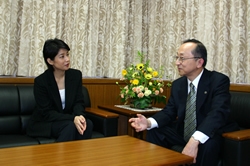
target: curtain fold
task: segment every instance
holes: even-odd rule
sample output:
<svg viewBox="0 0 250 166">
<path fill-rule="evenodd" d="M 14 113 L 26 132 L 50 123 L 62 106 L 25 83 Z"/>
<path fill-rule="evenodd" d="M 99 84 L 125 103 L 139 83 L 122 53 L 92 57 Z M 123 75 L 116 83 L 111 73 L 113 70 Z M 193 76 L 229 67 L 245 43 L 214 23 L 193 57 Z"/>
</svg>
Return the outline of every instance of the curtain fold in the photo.
<svg viewBox="0 0 250 166">
<path fill-rule="evenodd" d="M 45 40 L 56 37 L 65 41 L 70 47 L 71 67 L 81 70 L 84 77 L 108 77 L 121 78 L 121 70 L 133 63 L 134 64 L 138 63 L 137 51 L 142 51 L 147 59 L 149 59 L 152 67 L 159 69 L 161 65 L 165 71 L 164 78 L 172 80 L 178 78 L 179 76 L 175 66 L 174 56 L 182 41 L 188 38 L 195 38 L 203 42 L 208 50 L 208 57 L 207 68 L 210 70 L 216 70 L 229 76 L 232 83 L 245 83 L 250 84 L 250 32 L 250 0 L 244 0 L 235 1 L 231 0 L 216 0 L 212 1 L 200 0 L 183 0 L 179 1 L 173 0 L 69 0 L 38 0 L 34 1 L 26 0 L 5 0 L 0 2 L 0 23 L 1 27 L 0 32 L 0 57 L 1 61 L 0 66 L 0 75 L 29 76 L 36 76 L 42 73 L 46 68 L 42 55 L 42 48 Z"/>
</svg>

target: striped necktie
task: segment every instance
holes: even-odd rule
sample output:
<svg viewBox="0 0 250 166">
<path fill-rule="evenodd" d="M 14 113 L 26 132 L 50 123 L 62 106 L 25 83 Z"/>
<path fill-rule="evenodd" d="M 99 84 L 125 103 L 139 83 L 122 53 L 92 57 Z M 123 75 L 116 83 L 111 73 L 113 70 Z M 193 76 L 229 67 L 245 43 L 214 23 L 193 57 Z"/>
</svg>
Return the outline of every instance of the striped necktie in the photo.
<svg viewBox="0 0 250 166">
<path fill-rule="evenodd" d="M 194 84 L 190 83 L 190 91 L 187 98 L 186 109 L 184 124 L 184 140 L 187 141 L 188 141 L 194 132 L 195 132 L 196 128 L 196 96 Z"/>
</svg>

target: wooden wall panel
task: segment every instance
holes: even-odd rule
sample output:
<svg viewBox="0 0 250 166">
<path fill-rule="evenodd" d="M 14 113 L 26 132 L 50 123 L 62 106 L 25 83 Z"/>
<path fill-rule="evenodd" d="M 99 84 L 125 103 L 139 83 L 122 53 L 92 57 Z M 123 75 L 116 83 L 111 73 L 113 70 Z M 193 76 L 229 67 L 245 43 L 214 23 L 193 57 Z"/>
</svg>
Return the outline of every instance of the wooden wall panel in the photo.
<svg viewBox="0 0 250 166">
<path fill-rule="evenodd" d="M 96 107 L 96 109 L 98 105 L 112 105 L 119 104 L 120 102 L 118 94 L 119 94 L 119 88 L 117 86 L 113 85 L 106 85 L 102 84 L 96 85 L 86 84 L 88 85 L 83 85 L 88 89 L 91 101 L 91 103 L 92 107 Z"/>
<path fill-rule="evenodd" d="M 250 92 L 250 85 L 248 84 L 231 84 L 230 87 L 231 92 L 232 91 L 245 92 Z"/>
<path fill-rule="evenodd" d="M 92 107 L 97 108 L 99 104 L 100 105 L 111 105 L 120 104 L 119 95 L 119 86 L 116 85 L 116 82 L 120 80 L 116 79 L 102 78 L 94 78 L 96 79 L 88 78 L 83 78 L 83 84 L 88 90 L 90 95 L 91 103 Z"/>
<path fill-rule="evenodd" d="M 120 102 L 119 93 L 119 86 L 115 84 L 118 82 L 122 85 L 126 85 L 118 79 L 102 78 L 83 78 L 83 85 L 87 87 L 88 90 L 90 95 L 91 103 L 92 107 L 97 108 L 99 104 L 100 105 L 108 105 L 123 104 Z M 33 84 L 34 82 L 34 78 L 30 77 L 0 77 L 0 84 Z M 232 91 L 249 92 L 250 94 L 250 85 L 248 84 L 231 84 L 230 89 Z M 164 93 L 168 99 L 170 95 L 171 88 L 164 89 Z M 164 104 L 158 104 L 155 106 L 160 107 L 164 107 Z"/>
</svg>

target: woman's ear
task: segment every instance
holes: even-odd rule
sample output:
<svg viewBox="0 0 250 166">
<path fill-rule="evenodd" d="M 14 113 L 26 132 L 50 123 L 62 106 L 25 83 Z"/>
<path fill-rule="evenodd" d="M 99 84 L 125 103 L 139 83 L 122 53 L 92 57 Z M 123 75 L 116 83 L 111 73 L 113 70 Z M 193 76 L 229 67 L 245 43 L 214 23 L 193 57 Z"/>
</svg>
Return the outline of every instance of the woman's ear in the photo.
<svg viewBox="0 0 250 166">
<path fill-rule="evenodd" d="M 53 65 L 53 61 L 49 58 L 47 58 L 47 62 L 51 65 Z"/>
</svg>

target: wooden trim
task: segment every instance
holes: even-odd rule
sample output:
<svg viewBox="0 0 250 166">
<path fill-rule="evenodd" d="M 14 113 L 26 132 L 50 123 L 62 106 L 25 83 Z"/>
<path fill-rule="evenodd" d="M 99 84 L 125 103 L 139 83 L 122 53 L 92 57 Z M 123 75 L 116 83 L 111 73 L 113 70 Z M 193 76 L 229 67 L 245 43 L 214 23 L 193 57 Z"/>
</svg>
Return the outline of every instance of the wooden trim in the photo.
<svg viewBox="0 0 250 166">
<path fill-rule="evenodd" d="M 245 140 L 249 140 L 250 138 L 250 129 L 245 129 L 241 130 L 232 132 L 225 133 L 224 132 L 223 137 L 234 140 L 240 141 Z"/>
<path fill-rule="evenodd" d="M 230 89 L 231 91 L 246 92 L 250 92 L 250 84 L 230 84 Z"/>
<path fill-rule="evenodd" d="M 0 77 L 0 84 L 33 84 L 34 82 L 34 77 Z M 122 84 L 123 83 L 118 81 L 120 81 L 119 79 L 105 78 L 83 78 L 82 81 L 83 84 L 90 84 L 94 85 L 105 84 L 112 84 L 116 85 L 116 82 L 118 82 Z"/>
<path fill-rule="evenodd" d="M 91 108 L 87 107 L 89 108 L 85 108 L 85 111 L 89 113 L 97 115 L 102 117 L 109 118 L 118 118 L 119 115 L 118 114 L 103 110 L 102 110 L 95 108 Z"/>
<path fill-rule="evenodd" d="M 0 77 L 0 84 L 33 84 L 34 82 L 34 77 Z"/>
<path fill-rule="evenodd" d="M 116 82 L 119 82 L 119 84 L 125 84 L 124 82 L 119 79 L 113 78 L 83 78 L 82 81 L 83 85 L 90 85 L 88 84 L 94 85 L 98 85 L 102 84 L 109 85 L 116 85 Z M 0 84 L 33 84 L 34 82 L 34 77 L 17 77 L 1 76 L 0 79 Z M 230 90 L 233 91 L 246 92 L 250 92 L 250 84 L 236 84 L 234 83 L 230 85 Z M 165 81 L 165 83 L 168 83 L 170 81 Z"/>
</svg>

